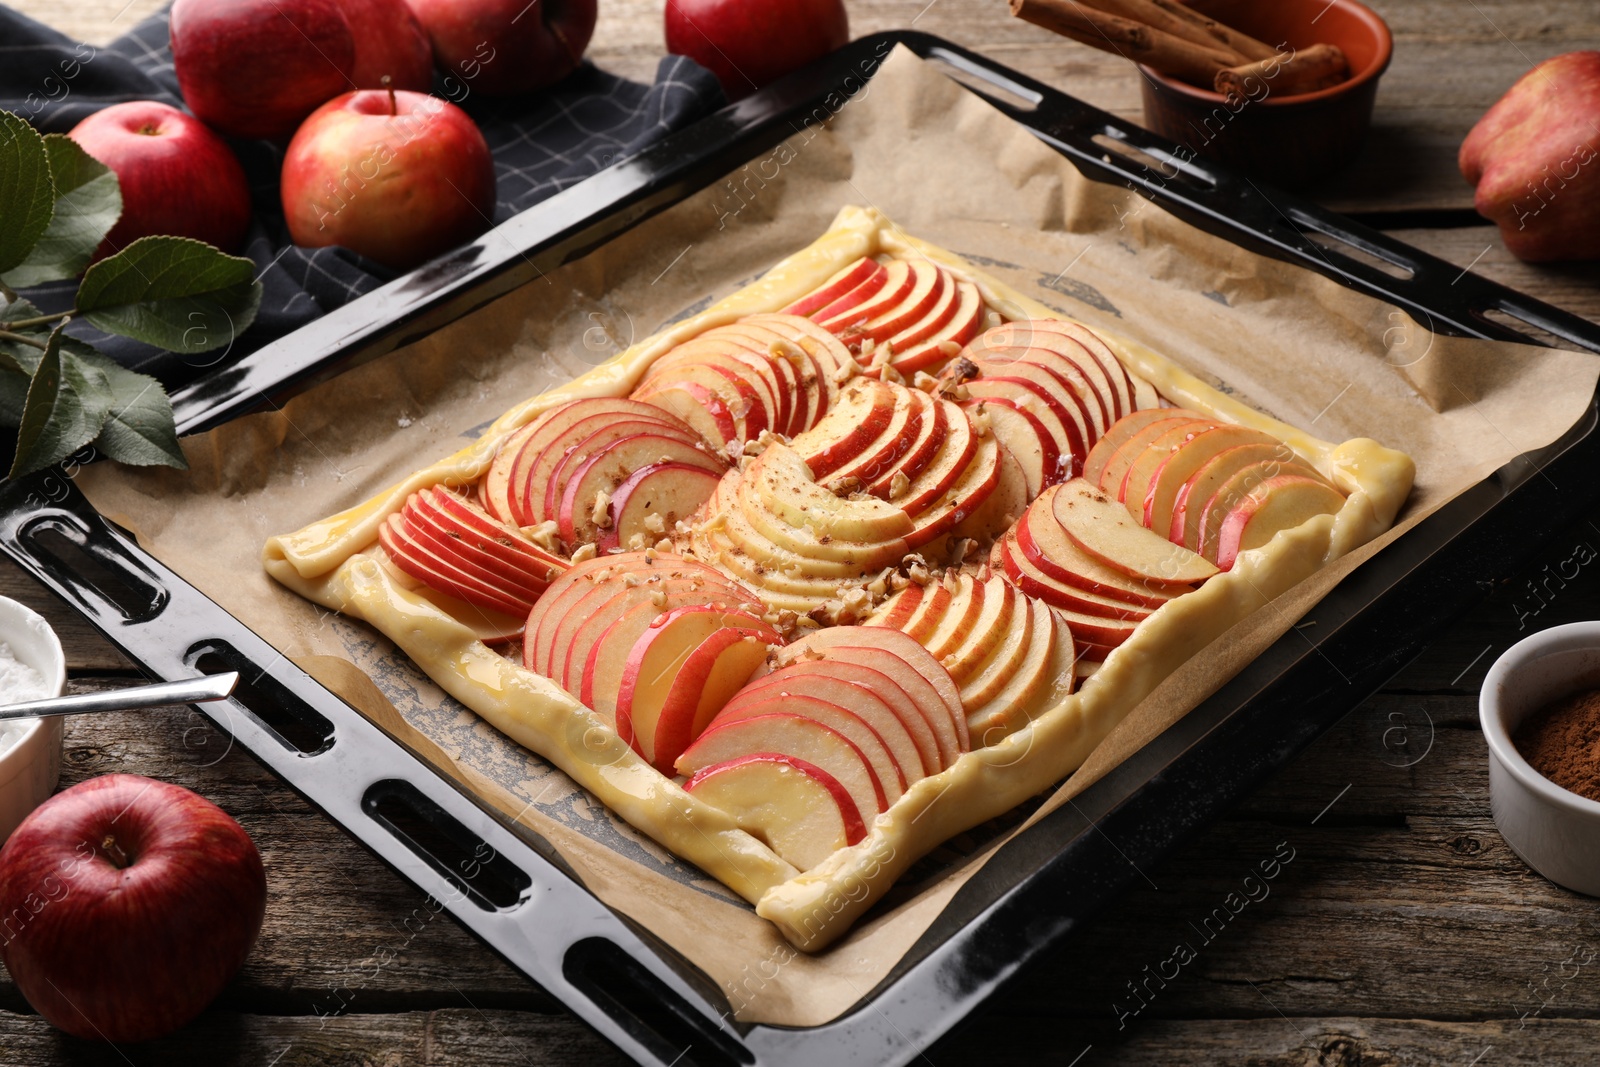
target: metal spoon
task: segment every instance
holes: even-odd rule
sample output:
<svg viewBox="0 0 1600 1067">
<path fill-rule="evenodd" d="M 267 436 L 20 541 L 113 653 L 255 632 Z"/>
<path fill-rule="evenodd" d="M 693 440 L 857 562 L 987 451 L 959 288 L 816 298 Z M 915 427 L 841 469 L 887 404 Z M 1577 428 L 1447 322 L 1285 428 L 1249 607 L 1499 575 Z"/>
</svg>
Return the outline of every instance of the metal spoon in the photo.
<svg viewBox="0 0 1600 1067">
<path fill-rule="evenodd" d="M 174 682 L 143 685 L 102 692 L 51 698 L 0 706 L 0 721 L 47 716 L 133 710 L 162 705 L 203 703 L 227 698 L 233 691 L 240 677 L 236 671 Z"/>
</svg>

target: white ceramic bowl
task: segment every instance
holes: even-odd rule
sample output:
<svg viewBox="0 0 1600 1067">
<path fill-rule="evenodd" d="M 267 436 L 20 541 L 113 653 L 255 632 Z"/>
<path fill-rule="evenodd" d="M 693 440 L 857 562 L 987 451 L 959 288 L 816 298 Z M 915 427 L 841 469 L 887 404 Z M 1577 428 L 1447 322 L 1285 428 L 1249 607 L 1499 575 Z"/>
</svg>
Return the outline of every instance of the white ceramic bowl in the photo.
<svg viewBox="0 0 1600 1067">
<path fill-rule="evenodd" d="M 1526 638 L 1502 654 L 1486 675 L 1480 695 L 1480 719 L 1489 749 L 1491 806 L 1496 825 L 1511 848 L 1532 868 L 1559 885 L 1592 896 L 1600 896 L 1600 803 L 1572 793 L 1539 774 L 1514 747 L 1511 736 L 1528 716 L 1552 702 L 1582 690 L 1600 688 L 1600 622 L 1582 622 L 1550 628 Z"/>
<path fill-rule="evenodd" d="M 62 720 L 59 716 L 30 720 L 25 734 L 0 754 L 0 840 L 4 839 L 30 812 L 51 795 L 59 780 L 62 750 Z M 0 640 L 8 644 L 17 659 L 39 671 L 49 686 L 51 695 L 60 695 L 65 689 L 66 677 L 64 653 L 57 635 L 41 616 L 15 600 L 0 596 Z"/>
</svg>

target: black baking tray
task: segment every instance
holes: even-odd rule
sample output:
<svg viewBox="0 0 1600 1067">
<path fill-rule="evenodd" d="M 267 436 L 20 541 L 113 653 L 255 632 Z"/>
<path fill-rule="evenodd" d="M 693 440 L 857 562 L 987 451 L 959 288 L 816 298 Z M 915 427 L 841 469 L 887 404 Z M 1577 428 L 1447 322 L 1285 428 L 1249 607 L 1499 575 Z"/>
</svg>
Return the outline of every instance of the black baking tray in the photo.
<svg viewBox="0 0 1600 1067">
<path fill-rule="evenodd" d="M 1209 699 L 1081 795 L 1009 841 L 962 889 L 890 975 L 836 1022 L 803 1030 L 735 1023 L 715 982 L 579 886 L 553 849 L 456 788 L 100 517 L 59 468 L 0 488 L 0 548 L 78 609 L 144 672 L 168 680 L 231 666 L 246 677 L 234 700 L 197 709 L 520 970 L 638 1061 L 663 1064 L 904 1064 L 953 1027 L 1026 964 L 1089 921 L 1149 865 L 1287 761 L 1394 674 L 1436 633 L 1600 497 L 1596 400 L 1584 418 L 1555 444 L 1513 461 L 1441 509 L 1346 578 L 1306 618 Z M 1263 254 L 1299 264 L 1403 309 L 1438 332 L 1533 342 L 1504 319 L 1600 353 L 1600 328 L 1413 249 L 1312 204 L 1184 158 L 1173 144 L 962 48 L 923 33 L 872 35 L 507 222 L 471 246 L 402 278 L 175 394 L 179 428 L 190 433 L 275 404 L 295 391 L 410 342 L 603 243 L 829 115 L 866 83 L 895 44 L 941 64 L 1096 180 L 1127 186 L 1197 226 Z"/>
</svg>

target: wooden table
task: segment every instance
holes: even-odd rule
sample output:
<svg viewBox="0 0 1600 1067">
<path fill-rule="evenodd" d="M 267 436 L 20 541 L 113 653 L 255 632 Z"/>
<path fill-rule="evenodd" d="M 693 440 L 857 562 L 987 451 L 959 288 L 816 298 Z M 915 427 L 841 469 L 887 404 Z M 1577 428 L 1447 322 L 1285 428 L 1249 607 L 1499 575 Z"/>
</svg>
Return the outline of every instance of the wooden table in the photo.
<svg viewBox="0 0 1600 1067">
<path fill-rule="evenodd" d="M 1600 597 L 1600 568 L 1587 568 L 1532 614 L 1524 583 L 1600 540 L 1600 511 L 1549 542 L 1548 550 L 1299 758 L 1129 892 L 1127 899 L 924 1056 L 926 1062 L 1359 1064 L 1594 1063 L 1600 1033 L 1600 916 L 1593 901 L 1559 889 L 1527 870 L 1495 831 L 1488 806 L 1485 745 L 1476 722 L 1476 691 L 1490 662 L 1529 629 L 1590 617 Z M 264 931 L 243 972 L 199 1022 L 148 1048 L 104 1049 L 64 1037 L 36 1018 L 10 983 L 0 984 L 0 1062 L 7 1064 L 587 1064 L 618 1059 L 611 1047 L 445 918 L 411 935 L 400 926 L 422 897 L 246 757 L 192 713 L 69 720 L 63 785 L 115 770 L 146 774 L 195 788 L 237 817 L 261 846 L 272 886 Z M 1396 58 L 1382 85 L 1375 136 L 1357 165 L 1314 195 L 1432 253 L 1593 319 L 1600 319 L 1600 267 L 1526 267 L 1471 210 L 1471 193 L 1454 168 L 1455 150 L 1472 123 L 1531 63 L 1568 50 L 1600 47 L 1600 7 L 1583 0 L 1370 0 L 1395 30 Z M 1004 0 L 851 0 L 854 33 L 911 25 L 979 50 L 1101 107 L 1138 119 L 1137 85 L 1121 62 L 1008 19 Z M 1137 1012 L 1128 988 L 1157 966 L 1279 844 L 1294 856 L 1265 899 L 1251 904 Z M 7 564 L 0 566 L 0 590 L 43 611 L 62 633 L 76 690 L 132 681 L 128 664 L 68 609 Z M 604 68 L 648 78 L 661 51 L 659 0 L 606 0 L 591 54 Z M 159 5 L 159 0 L 24 0 L 20 7 L 94 43 L 110 39 Z"/>
</svg>

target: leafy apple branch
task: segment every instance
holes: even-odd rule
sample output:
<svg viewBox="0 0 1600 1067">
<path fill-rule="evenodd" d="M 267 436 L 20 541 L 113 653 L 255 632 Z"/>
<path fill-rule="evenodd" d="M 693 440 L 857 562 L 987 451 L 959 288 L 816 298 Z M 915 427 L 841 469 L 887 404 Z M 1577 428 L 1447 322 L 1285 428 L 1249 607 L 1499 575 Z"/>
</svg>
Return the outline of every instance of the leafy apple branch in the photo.
<svg viewBox="0 0 1600 1067">
<path fill-rule="evenodd" d="M 17 477 L 51 466 L 90 444 L 100 454 L 126 464 L 186 467 L 167 393 L 154 378 L 128 370 L 86 342 L 63 332 L 68 322 L 80 318 L 97 329 L 189 356 L 225 346 L 254 319 L 263 292 L 250 259 L 230 256 L 203 242 L 171 236 L 144 237 L 93 264 L 90 259 L 123 211 L 117 176 L 62 134 L 41 135 L 19 116 L 0 110 L 0 426 L 16 432 L 16 449 L 7 477 Z M 18 289 L 81 277 L 75 300 L 69 310 L 47 313 L 17 294 Z"/>
</svg>

